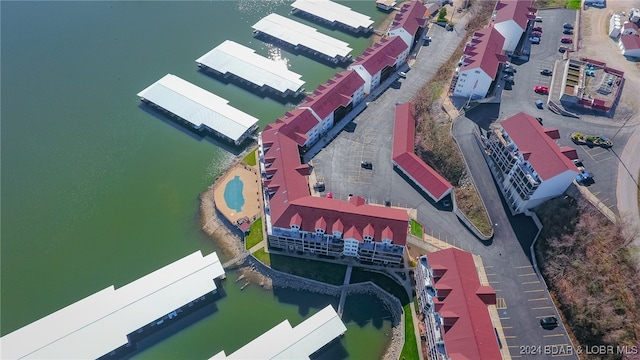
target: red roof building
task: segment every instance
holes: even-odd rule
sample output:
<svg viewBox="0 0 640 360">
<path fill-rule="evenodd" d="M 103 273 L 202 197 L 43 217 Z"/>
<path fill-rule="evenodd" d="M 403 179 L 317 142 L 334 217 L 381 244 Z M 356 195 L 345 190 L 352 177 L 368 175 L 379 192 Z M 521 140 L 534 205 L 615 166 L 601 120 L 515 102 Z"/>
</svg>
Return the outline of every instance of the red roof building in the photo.
<svg viewBox="0 0 640 360">
<path fill-rule="evenodd" d="M 406 210 L 370 205 L 361 197 L 355 196 L 346 201 L 311 196 L 307 177 L 310 173 L 310 166 L 302 163 L 299 151 L 305 137 L 304 132 L 313 127 L 314 121 L 308 114 L 312 111 L 304 107 L 288 112 L 285 116 L 274 123 L 266 126 L 259 139 L 260 149 L 260 162 L 265 202 L 265 213 L 269 243 L 271 248 L 337 257 L 346 255 L 377 264 L 399 264 L 402 260 L 408 225 L 408 215 Z M 329 92 L 326 87 L 317 93 Z"/>
<path fill-rule="evenodd" d="M 436 202 L 441 200 L 453 190 L 452 185 L 432 168 L 423 162 L 414 152 L 415 130 L 415 120 L 413 112 L 413 104 L 408 102 L 396 106 L 395 122 L 394 126 L 392 160 L 395 167 L 401 171 L 412 181 L 417 185 Z"/>
<path fill-rule="evenodd" d="M 400 36 L 405 42 L 408 47 L 412 48 L 415 41 L 420 32 L 426 25 L 428 13 L 426 8 L 420 0 L 416 0 L 409 2 L 405 2 L 397 13 L 392 24 L 387 34 L 389 36 Z"/>
<path fill-rule="evenodd" d="M 635 57 L 640 57 L 640 36 L 631 34 L 621 35 L 619 41 L 619 46 L 621 51 L 624 56 Z"/>
<path fill-rule="evenodd" d="M 486 97 L 491 84 L 496 78 L 500 63 L 506 62 L 507 58 L 502 52 L 502 47 L 504 43 L 504 38 L 495 28 L 485 28 L 481 30 L 476 31 L 464 50 L 462 62 L 458 70 L 458 78 L 454 90 L 454 95 L 473 98 L 482 98 Z"/>
<path fill-rule="evenodd" d="M 320 122 L 309 109 L 298 109 L 287 111 L 283 117 L 276 120 L 276 123 L 281 123 L 285 124 L 281 127 L 281 131 L 285 132 L 288 136 L 295 140 L 299 146 L 307 146 L 316 142 L 321 131 Z"/>
<path fill-rule="evenodd" d="M 561 195 L 571 183 L 579 172 L 572 160 L 576 158 L 578 153 L 570 151 L 568 147 L 561 147 L 553 140 L 561 138 L 557 129 L 543 128 L 531 114 L 519 113 L 499 123 L 501 128 L 493 130 L 485 144 L 490 153 L 490 167 L 511 207 L 513 213 L 519 213 L 534 207 L 551 198 Z"/>
<path fill-rule="evenodd" d="M 515 49 L 523 34 L 525 34 L 529 21 L 534 19 L 537 9 L 533 8 L 531 0 L 499 0 L 496 4 L 491 26 L 497 29 L 505 39 L 503 46 L 504 52 L 513 52 Z"/>
<path fill-rule="evenodd" d="M 394 36 L 383 39 L 374 45 L 370 47 L 349 66 L 349 69 L 356 71 L 365 82 L 365 93 L 369 93 L 393 73 L 402 65 L 406 62 L 409 51 L 409 48 L 400 37 Z"/>
<path fill-rule="evenodd" d="M 490 286 L 481 284 L 472 254 L 455 248 L 451 248 L 430 253 L 420 258 L 415 272 L 417 292 L 421 311 L 423 312 L 430 359 L 460 359 L 493 360 L 502 358 L 496 334 L 487 306 L 496 304 L 496 293 Z"/>
<path fill-rule="evenodd" d="M 350 70 L 346 70 L 336 74 L 332 79 L 328 80 L 325 84 L 319 85 L 310 97 L 307 97 L 303 103 L 299 105 L 299 108 L 308 108 L 313 111 L 316 116 L 323 121 L 330 120 L 331 126 L 340 119 L 336 118 L 335 113 L 345 113 L 361 101 L 364 95 L 364 80 L 354 71 Z"/>
</svg>

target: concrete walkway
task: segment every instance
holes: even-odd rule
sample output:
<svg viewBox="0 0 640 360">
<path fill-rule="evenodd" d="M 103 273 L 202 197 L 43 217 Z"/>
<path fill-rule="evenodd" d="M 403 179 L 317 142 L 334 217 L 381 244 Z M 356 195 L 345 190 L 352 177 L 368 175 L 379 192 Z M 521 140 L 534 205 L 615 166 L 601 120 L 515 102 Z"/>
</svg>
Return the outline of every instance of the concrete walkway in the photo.
<svg viewBox="0 0 640 360">
<path fill-rule="evenodd" d="M 628 220 L 640 226 L 640 218 L 637 199 L 637 192 L 638 174 L 640 170 L 640 126 L 637 126 L 628 141 L 620 157 L 620 161 L 618 166 L 617 187 L 617 191 L 616 195 L 617 201 L 617 207 L 621 216 L 628 216 Z M 640 236 L 635 240 L 635 245 L 640 246 Z"/>
</svg>

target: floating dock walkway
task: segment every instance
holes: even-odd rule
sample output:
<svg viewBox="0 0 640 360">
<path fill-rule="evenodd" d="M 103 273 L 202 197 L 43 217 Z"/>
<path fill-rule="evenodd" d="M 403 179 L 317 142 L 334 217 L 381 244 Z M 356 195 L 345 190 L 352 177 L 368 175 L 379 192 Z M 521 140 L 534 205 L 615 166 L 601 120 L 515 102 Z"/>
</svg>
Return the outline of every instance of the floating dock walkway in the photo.
<svg viewBox="0 0 640 360">
<path fill-rule="evenodd" d="M 319 32 L 314 28 L 295 21 L 280 15 L 273 13 L 260 20 L 252 26 L 256 35 L 261 36 L 265 36 L 291 46 L 295 50 L 303 50 L 335 64 L 351 60 L 351 53 L 353 49 L 349 47 L 349 44 Z"/>
<path fill-rule="evenodd" d="M 197 130 L 206 130 L 238 146 L 258 128 L 258 119 L 229 105 L 227 100 L 220 97 L 182 79 L 174 75 L 168 74 L 137 94 L 143 102 L 151 104 L 162 111 L 170 114 L 187 123 Z"/>
<path fill-rule="evenodd" d="M 233 76 L 248 83 L 261 91 L 271 91 L 283 97 L 300 95 L 304 90 L 303 86 L 305 82 L 301 79 L 301 75 L 288 70 L 286 64 L 277 62 L 257 54 L 250 48 L 230 40 L 227 40 L 196 60 L 199 67 L 225 77 Z"/>
<path fill-rule="evenodd" d="M 354 11 L 348 7 L 329 0 L 297 0 L 292 5 L 292 14 L 308 16 L 314 20 L 339 28 L 342 28 L 354 33 L 369 33 L 373 31 L 372 26 L 374 22 L 371 18 L 363 14 Z"/>
</svg>

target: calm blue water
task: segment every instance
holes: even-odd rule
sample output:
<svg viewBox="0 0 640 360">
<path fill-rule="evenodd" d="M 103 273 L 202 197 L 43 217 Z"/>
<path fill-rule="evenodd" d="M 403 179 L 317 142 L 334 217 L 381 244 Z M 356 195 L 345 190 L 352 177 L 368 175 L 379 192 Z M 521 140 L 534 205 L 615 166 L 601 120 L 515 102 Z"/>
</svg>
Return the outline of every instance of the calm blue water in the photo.
<svg viewBox="0 0 640 360">
<path fill-rule="evenodd" d="M 225 187 L 224 194 L 224 198 L 226 203 L 229 208 L 234 210 L 240 213 L 245 202 L 243 194 L 243 183 L 239 176 L 235 176 L 232 180 L 228 181 Z"/>
</svg>

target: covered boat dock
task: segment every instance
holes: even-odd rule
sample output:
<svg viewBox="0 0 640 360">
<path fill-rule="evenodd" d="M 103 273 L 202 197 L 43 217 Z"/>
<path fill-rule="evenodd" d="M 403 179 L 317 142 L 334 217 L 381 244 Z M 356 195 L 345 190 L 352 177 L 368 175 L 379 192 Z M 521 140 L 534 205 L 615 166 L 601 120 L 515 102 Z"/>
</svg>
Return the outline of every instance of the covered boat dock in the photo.
<svg viewBox="0 0 640 360">
<path fill-rule="evenodd" d="M 303 50 L 324 59 L 336 64 L 350 60 L 352 50 L 347 43 L 319 32 L 314 28 L 303 24 L 280 15 L 273 13 L 260 20 L 252 26 L 256 35 L 261 35 L 273 39 L 291 46 L 295 50 Z"/>
<path fill-rule="evenodd" d="M 303 90 L 304 81 L 301 79 L 301 75 L 288 70 L 286 64 L 277 62 L 257 54 L 250 48 L 230 40 L 226 40 L 221 44 L 216 47 L 196 60 L 196 63 L 202 68 L 225 77 L 233 76 L 250 84 L 261 91 L 267 91 L 274 92 L 282 97 L 293 96 L 298 96 Z"/>
<path fill-rule="evenodd" d="M 314 20 L 356 33 L 369 33 L 373 31 L 372 26 L 374 22 L 371 18 L 363 14 L 357 12 L 348 7 L 329 0 L 297 0 L 292 5 L 292 13 L 297 15 L 302 14 L 310 17 Z"/>
<path fill-rule="evenodd" d="M 130 337 L 140 337 L 174 318 L 179 317 L 190 307 L 198 307 L 195 303 L 216 292 L 217 288 L 214 279 L 224 277 L 224 270 L 215 252 L 203 257 L 201 252 L 197 251 L 143 277 L 117 289 L 113 286 L 108 287 L 0 338 L 3 359 L 94 359 L 109 355 L 117 349 L 135 350 L 135 344 L 130 343 Z"/>
<path fill-rule="evenodd" d="M 258 119 L 229 105 L 227 100 L 207 91 L 172 74 L 168 74 L 137 94 L 143 102 L 152 104 L 163 111 L 169 113 L 190 125 L 197 130 L 203 130 L 208 131 L 236 145 L 240 144 L 258 128 Z"/>
</svg>

